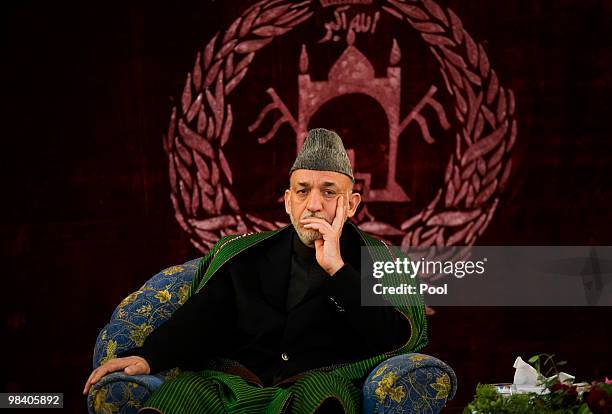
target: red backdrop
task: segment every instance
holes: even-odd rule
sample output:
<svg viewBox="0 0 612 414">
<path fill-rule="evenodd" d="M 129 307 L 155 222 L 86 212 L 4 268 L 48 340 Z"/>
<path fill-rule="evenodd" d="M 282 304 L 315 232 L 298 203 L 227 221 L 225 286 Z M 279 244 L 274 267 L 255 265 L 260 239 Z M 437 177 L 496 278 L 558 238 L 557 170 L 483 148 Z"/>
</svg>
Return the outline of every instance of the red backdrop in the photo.
<svg viewBox="0 0 612 414">
<path fill-rule="evenodd" d="M 94 340 L 118 302 L 160 269 L 201 255 L 175 220 L 170 197 L 167 157 L 162 144 L 172 106 L 180 102 L 187 72 L 192 72 L 196 54 L 218 29 L 226 27 L 248 6 L 235 1 L 170 5 L 92 3 L 67 7 L 39 1 L 4 7 L 2 29 L 3 200 L 1 209 L 3 262 L 2 339 L 5 357 L 0 377 L 4 391 L 63 391 L 69 412 L 83 412 L 86 400 L 79 394 L 90 369 Z M 610 123 L 612 8 L 607 1 L 522 2 L 453 1 L 439 1 L 456 12 L 468 32 L 484 46 L 502 84 L 514 90 L 519 134 L 512 154 L 513 172 L 493 218 L 477 243 L 496 245 L 612 245 L 609 203 L 612 199 L 612 181 L 607 177 L 611 162 Z M 477 382 L 512 381 L 514 357 L 549 351 L 570 362 L 567 369 L 583 380 L 611 375 L 607 322 L 612 315 L 610 308 L 439 308 L 430 319 L 430 345 L 424 351 L 448 362 L 457 371 L 460 392 L 450 407 L 458 411 L 471 399 Z M 288 37 L 263 49 L 251 76 L 244 79 L 245 91 L 233 99 L 234 115 L 249 114 L 235 124 L 244 131 L 269 100 L 264 89 L 273 85 L 294 112 L 297 108 L 295 84 L 299 55 L 298 38 Z M 258 197 L 282 191 L 286 169 L 293 155 L 282 143 L 295 139 L 287 126 L 281 127 L 275 151 L 254 145 L 247 153 L 233 136 L 228 152 L 229 163 L 234 162 L 234 192 L 246 210 L 258 211 Z M 397 214 L 409 216 L 439 188 L 454 137 L 435 148 L 415 139 L 413 158 L 400 171 L 413 201 Z M 386 134 L 381 112 L 365 98 L 343 98 L 313 118 L 313 122 L 346 129 L 347 141 L 357 141 L 353 128 L 360 119 L 363 134 Z M 426 93 L 432 83 L 443 89 L 436 63 L 418 38 L 400 38 L 404 68 L 406 110 Z M 323 77 L 338 54 L 313 51 L 313 73 Z M 273 158 L 275 180 L 257 181 L 271 171 L 264 165 L 247 163 L 254 150 Z M 388 55 L 365 41 L 363 48 L 385 64 Z M 359 155 L 357 161 L 375 170 L 376 158 Z M 431 134 L 444 134 L 439 124 Z M 252 198 L 253 187 L 263 191 Z M 382 219 L 386 213 L 373 211 Z"/>
</svg>

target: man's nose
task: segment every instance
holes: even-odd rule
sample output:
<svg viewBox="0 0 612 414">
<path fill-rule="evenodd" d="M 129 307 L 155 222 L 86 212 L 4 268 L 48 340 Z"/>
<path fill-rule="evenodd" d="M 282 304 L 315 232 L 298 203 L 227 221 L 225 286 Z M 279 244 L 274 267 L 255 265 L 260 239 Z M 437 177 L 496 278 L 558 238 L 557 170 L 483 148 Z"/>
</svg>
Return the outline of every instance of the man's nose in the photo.
<svg viewBox="0 0 612 414">
<path fill-rule="evenodd" d="M 321 211 L 323 206 L 322 205 L 322 199 L 321 194 L 317 191 L 311 191 L 309 195 L 307 206 L 307 209 L 312 212 L 314 212 Z"/>
</svg>

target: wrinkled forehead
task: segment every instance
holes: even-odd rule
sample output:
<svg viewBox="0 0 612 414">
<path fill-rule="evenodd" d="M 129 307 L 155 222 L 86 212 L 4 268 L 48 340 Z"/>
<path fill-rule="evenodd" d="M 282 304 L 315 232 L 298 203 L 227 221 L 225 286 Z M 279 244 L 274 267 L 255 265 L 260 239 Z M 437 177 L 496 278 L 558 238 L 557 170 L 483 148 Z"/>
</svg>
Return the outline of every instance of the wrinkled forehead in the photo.
<svg viewBox="0 0 612 414">
<path fill-rule="evenodd" d="M 335 187 L 341 191 L 345 191 L 350 188 L 351 180 L 349 177 L 341 173 L 330 171 L 321 171 L 315 170 L 297 169 L 290 175 L 290 184 L 291 188 L 295 188 L 299 186 L 320 188 L 325 187 Z"/>
</svg>

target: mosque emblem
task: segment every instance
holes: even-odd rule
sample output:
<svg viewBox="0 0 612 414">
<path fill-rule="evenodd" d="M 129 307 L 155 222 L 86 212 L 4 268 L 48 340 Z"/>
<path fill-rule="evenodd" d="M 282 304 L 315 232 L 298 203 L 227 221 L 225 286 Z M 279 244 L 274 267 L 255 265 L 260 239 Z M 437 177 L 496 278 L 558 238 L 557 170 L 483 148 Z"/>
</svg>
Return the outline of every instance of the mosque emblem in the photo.
<svg viewBox="0 0 612 414">
<path fill-rule="evenodd" d="M 250 6 L 225 30 L 217 32 L 197 54 L 193 69 L 187 76 L 180 102 L 173 108 L 164 144 L 168 158 L 172 201 L 176 218 L 195 246 L 204 253 L 224 234 L 277 229 L 285 222 L 267 220 L 245 211 L 234 194 L 232 168 L 226 156 L 225 145 L 232 139 L 254 139 L 261 145 L 270 145 L 282 125 L 288 125 L 294 134 L 296 152 L 304 141 L 311 119 L 326 103 L 350 94 L 366 95 L 379 103 L 388 123 L 388 136 L 376 138 L 386 140 L 385 177 L 374 184 L 371 172 L 359 166 L 355 147 L 346 146 L 365 206 L 356 223 L 363 229 L 402 246 L 471 245 L 487 228 L 499 203 L 500 196 L 507 185 L 512 167 L 510 154 L 518 135 L 513 91 L 501 85 L 483 47 L 470 36 L 455 12 L 432 1 L 312 0 L 298 2 L 263 0 Z M 272 86 L 266 90 L 270 102 L 247 120 L 250 137 L 232 137 L 232 126 L 236 115 L 232 111 L 232 93 L 245 77 L 256 54 L 274 40 L 306 24 L 320 25 L 321 37 L 312 40 L 306 39 L 298 46 L 297 102 L 291 102 Z M 433 144 L 439 140 L 432 128 L 454 138 L 454 150 L 448 159 L 435 196 L 418 213 L 407 216 L 397 223 L 385 222 L 368 213 L 367 206 L 378 202 L 399 204 L 412 202 L 397 174 L 398 150 L 405 129 L 414 122 L 424 143 Z M 358 46 L 361 36 L 372 36 L 390 20 L 411 26 L 421 38 L 439 65 L 440 78 L 408 109 L 401 99 L 402 78 L 400 45 L 394 37 L 390 43 L 385 76 L 376 75 L 372 61 Z M 310 52 L 311 46 L 343 43 L 347 45 L 329 69 L 326 79 L 314 79 L 310 72 L 311 61 L 317 57 Z M 265 130 L 263 122 L 268 117 L 277 117 L 270 130 Z M 451 106 L 440 98 L 441 93 L 449 94 Z"/>
</svg>

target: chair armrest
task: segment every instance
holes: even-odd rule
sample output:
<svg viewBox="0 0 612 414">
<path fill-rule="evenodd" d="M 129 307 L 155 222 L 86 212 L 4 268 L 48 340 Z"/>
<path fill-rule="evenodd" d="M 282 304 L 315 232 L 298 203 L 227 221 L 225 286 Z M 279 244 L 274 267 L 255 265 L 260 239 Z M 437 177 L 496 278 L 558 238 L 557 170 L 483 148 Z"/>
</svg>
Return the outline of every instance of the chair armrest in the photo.
<svg viewBox="0 0 612 414">
<path fill-rule="evenodd" d="M 147 281 L 141 288 L 126 297 L 113 312 L 110 322 L 101 330 L 97 338 L 93 355 L 92 365 L 94 369 L 123 351 L 142 345 L 148 334 L 170 317 L 172 313 L 186 301 L 189 289 L 200 259 L 195 259 L 181 265 L 170 267 L 158 273 Z M 107 375 L 91 389 L 87 401 L 89 413 L 135 413 L 138 409 L 163 382 L 178 375 L 179 370 L 175 368 L 155 375 L 129 376 L 119 372 Z"/>
<path fill-rule="evenodd" d="M 127 375 L 121 372 L 116 372 L 107 375 L 92 387 L 87 398 L 88 413 L 93 414 L 113 414 L 117 413 L 126 414 L 135 414 L 137 411 L 150 396 L 152 392 L 161 386 L 165 379 L 162 375 Z"/>
<path fill-rule="evenodd" d="M 363 385 L 363 413 L 396 414 L 407 412 L 429 413 L 434 414 L 440 412 L 448 400 L 452 399 L 456 393 L 457 385 L 456 375 L 450 366 L 438 359 L 424 354 L 412 353 L 395 356 L 382 362 L 370 373 Z"/>
<path fill-rule="evenodd" d="M 191 282 L 197 269 L 199 259 L 195 259 L 181 265 L 169 267 L 153 276 L 142 286 L 136 291 L 127 296 L 114 311 L 109 322 L 100 332 L 96 341 L 93 358 L 93 369 L 99 366 L 107 360 L 113 358 L 116 354 L 135 347 L 141 346 L 145 339 L 152 331 L 163 323 L 186 301 Z"/>
</svg>

